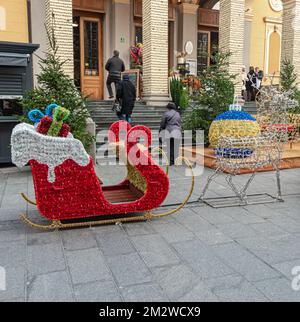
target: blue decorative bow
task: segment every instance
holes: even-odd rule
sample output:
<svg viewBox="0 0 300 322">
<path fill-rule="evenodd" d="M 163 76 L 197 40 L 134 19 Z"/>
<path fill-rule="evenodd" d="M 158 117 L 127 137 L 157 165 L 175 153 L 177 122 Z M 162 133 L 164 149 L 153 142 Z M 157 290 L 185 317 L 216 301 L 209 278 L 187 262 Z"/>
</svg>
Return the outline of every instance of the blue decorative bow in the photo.
<svg viewBox="0 0 300 322">
<path fill-rule="evenodd" d="M 29 120 L 35 123 L 39 123 L 44 116 L 47 116 L 52 117 L 53 115 L 53 110 L 59 106 L 56 104 L 51 104 L 46 107 L 45 114 L 40 110 L 38 109 L 34 109 L 28 112 L 28 116 Z"/>
</svg>

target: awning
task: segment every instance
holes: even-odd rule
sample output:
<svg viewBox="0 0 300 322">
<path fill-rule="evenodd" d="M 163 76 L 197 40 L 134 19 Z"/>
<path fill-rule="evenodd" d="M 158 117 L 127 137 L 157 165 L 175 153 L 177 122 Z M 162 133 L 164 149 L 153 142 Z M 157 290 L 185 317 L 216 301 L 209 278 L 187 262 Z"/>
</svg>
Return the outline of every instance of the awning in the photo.
<svg viewBox="0 0 300 322">
<path fill-rule="evenodd" d="M 1 52 L 0 53 L 0 66 L 9 66 L 22 67 L 26 67 L 28 64 L 30 55 L 26 54 L 13 53 Z"/>
</svg>

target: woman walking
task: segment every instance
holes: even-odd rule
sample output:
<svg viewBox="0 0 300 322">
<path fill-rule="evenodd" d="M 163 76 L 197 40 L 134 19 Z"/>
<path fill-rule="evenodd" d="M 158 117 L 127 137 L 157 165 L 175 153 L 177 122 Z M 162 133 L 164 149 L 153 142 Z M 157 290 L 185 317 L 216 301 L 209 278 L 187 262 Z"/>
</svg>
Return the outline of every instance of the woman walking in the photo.
<svg viewBox="0 0 300 322">
<path fill-rule="evenodd" d="M 167 153 L 169 160 L 169 165 L 174 165 L 176 159 L 179 155 L 182 137 L 181 118 L 180 114 L 177 109 L 176 105 L 174 103 L 170 103 L 166 106 L 167 110 L 163 115 L 161 121 L 159 133 L 160 141 L 166 142 L 167 148 Z"/>
<path fill-rule="evenodd" d="M 117 92 L 116 99 L 119 101 L 122 108 L 120 113 L 118 113 L 118 116 L 120 120 L 124 120 L 131 124 L 132 123 L 132 119 L 131 117 L 136 99 L 136 89 L 135 87 L 130 80 L 129 76 L 125 74 L 123 77 L 123 79 L 120 83 L 118 87 Z"/>
</svg>

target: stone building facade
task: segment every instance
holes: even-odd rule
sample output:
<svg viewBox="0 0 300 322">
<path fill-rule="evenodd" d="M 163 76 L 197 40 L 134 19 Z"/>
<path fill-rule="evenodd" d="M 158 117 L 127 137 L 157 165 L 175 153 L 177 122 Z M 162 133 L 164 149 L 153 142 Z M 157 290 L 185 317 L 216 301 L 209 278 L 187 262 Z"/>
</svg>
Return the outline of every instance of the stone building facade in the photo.
<svg viewBox="0 0 300 322">
<path fill-rule="evenodd" d="M 192 74 L 200 73 L 203 67 L 211 63 L 209 56 L 218 48 L 232 53 L 230 60 L 230 71 L 237 75 L 244 64 L 247 68 L 252 65 L 263 70 L 268 79 L 272 77 L 278 80 L 281 58 L 288 57 L 295 63 L 297 70 L 300 66 L 298 51 L 299 36 L 297 19 L 300 15 L 299 8 L 299 0 L 156 0 L 31 0 L 31 11 L 33 16 L 40 11 L 32 29 L 33 42 L 41 43 L 40 54 L 47 48 L 41 17 L 45 18 L 47 25 L 54 24 L 56 36 L 60 49 L 59 53 L 66 61 L 66 70 L 81 90 L 89 94 L 95 99 L 106 99 L 107 95 L 105 83 L 106 75 L 104 65 L 114 49 L 118 49 L 128 69 L 132 68 L 129 47 L 142 40 L 144 57 L 143 70 L 142 96 L 150 104 L 164 104 L 168 97 L 168 71 L 172 68 L 177 68 L 177 55 L 189 47 L 190 53 L 185 57 Z M 240 84 L 236 85 L 236 93 L 240 92 Z M 34 61 L 37 73 L 38 65 Z"/>
</svg>

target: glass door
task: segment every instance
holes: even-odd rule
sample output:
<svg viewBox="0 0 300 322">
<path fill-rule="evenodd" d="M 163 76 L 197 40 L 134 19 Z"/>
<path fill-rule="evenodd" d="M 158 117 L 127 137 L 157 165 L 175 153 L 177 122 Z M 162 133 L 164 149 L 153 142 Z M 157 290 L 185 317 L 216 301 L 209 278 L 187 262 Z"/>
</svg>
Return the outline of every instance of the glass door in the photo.
<svg viewBox="0 0 300 322">
<path fill-rule="evenodd" d="M 209 64 L 210 56 L 209 58 L 210 44 L 210 32 L 206 31 L 199 31 L 198 34 L 197 54 L 197 69 L 198 75 L 200 74 L 202 70 L 208 66 Z"/>
<path fill-rule="evenodd" d="M 210 33 L 210 57 L 214 55 L 216 55 L 218 53 L 219 43 L 219 32 L 215 32 L 213 31 L 211 32 Z M 210 63 L 211 65 L 214 64 L 214 61 L 210 58 Z"/>
<path fill-rule="evenodd" d="M 103 79 L 102 56 L 102 27 L 100 18 L 80 17 L 80 62 L 81 68 L 80 77 L 81 91 L 91 99 L 103 99 Z"/>
</svg>

